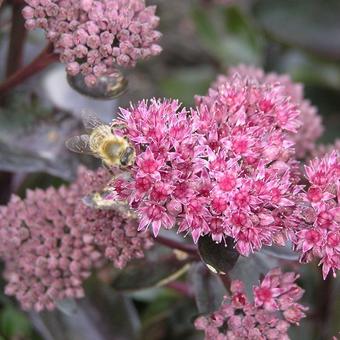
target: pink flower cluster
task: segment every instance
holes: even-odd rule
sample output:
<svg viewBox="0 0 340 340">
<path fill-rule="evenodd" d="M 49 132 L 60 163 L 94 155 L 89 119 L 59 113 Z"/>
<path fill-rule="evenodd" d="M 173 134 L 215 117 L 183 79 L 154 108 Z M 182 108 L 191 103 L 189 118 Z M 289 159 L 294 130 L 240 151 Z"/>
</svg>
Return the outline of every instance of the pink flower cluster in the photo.
<svg viewBox="0 0 340 340">
<path fill-rule="evenodd" d="M 83 281 L 89 276 L 93 267 L 97 265 L 101 255 L 95 248 L 93 244 L 85 244 L 89 233 L 84 233 L 72 218 L 74 206 L 68 196 L 67 189 L 63 188 L 58 191 L 52 188 L 45 191 L 39 190 L 28 192 L 25 200 L 13 196 L 8 206 L 1 209 L 1 239 L 0 254 L 5 263 L 4 277 L 8 282 L 4 292 L 9 295 L 15 295 L 25 310 L 34 309 L 38 311 L 45 309 L 53 309 L 56 301 L 72 297 L 78 298 L 83 297 L 84 293 L 82 286 Z M 6 243 L 10 240 L 10 244 Z"/>
<path fill-rule="evenodd" d="M 298 324 L 300 320 L 305 316 L 304 312 L 307 308 L 297 302 L 302 296 L 304 291 L 295 283 L 298 276 L 293 273 L 284 273 L 278 268 L 270 271 L 264 278 L 259 286 L 253 288 L 254 302 L 250 302 L 246 296 L 244 286 L 242 282 L 237 280 L 231 282 L 231 297 L 226 297 L 219 310 L 208 316 L 202 316 L 195 320 L 195 328 L 205 331 L 205 339 L 228 340 L 269 339 L 282 340 L 290 339 L 287 332 L 291 324 Z"/>
<path fill-rule="evenodd" d="M 313 160 L 305 167 L 306 175 L 309 185 L 307 192 L 300 194 L 299 202 L 302 218 L 300 225 L 300 230 L 295 236 L 293 240 L 296 245 L 296 249 L 302 252 L 301 261 L 305 262 L 309 262 L 314 258 L 321 258 L 320 263 L 322 266 L 323 276 L 325 279 L 330 271 L 333 271 L 335 277 L 335 271 L 340 269 L 340 207 L 339 203 L 340 193 L 340 152 L 334 151 L 321 159 L 317 158 Z"/>
<path fill-rule="evenodd" d="M 243 77 L 248 77 L 257 79 L 260 83 L 275 84 L 280 84 L 284 95 L 288 96 L 299 106 L 300 112 L 300 119 L 302 123 L 297 133 L 290 134 L 291 139 L 295 142 L 295 150 L 297 158 L 303 158 L 315 149 L 315 143 L 322 134 L 324 130 L 321 120 L 321 116 L 319 115 L 315 106 L 312 106 L 310 102 L 304 98 L 303 84 L 298 83 L 294 83 L 288 75 L 281 75 L 274 73 L 267 74 L 261 69 L 252 66 L 240 65 L 239 66 L 230 68 L 227 75 L 220 75 L 211 87 L 216 88 L 229 81 L 236 73 Z"/>
<path fill-rule="evenodd" d="M 136 208 L 140 216 L 140 229 L 152 226 L 154 234 L 158 234 L 160 227 L 171 228 L 177 223 L 179 232 L 191 233 L 195 243 L 201 235 L 211 234 L 215 242 L 221 242 L 226 235 L 235 239 L 237 249 L 243 256 L 273 242 L 282 244 L 295 221 L 293 196 L 302 188 L 296 185 L 291 169 L 295 164 L 291 158 L 293 151 L 291 147 L 293 143 L 288 139 L 286 131 L 293 133 L 299 128 L 298 109 L 282 91 L 281 86 L 272 84 L 261 84 L 255 79 L 235 76 L 216 90 L 211 89 L 208 96 L 197 98 L 197 108 L 189 113 L 184 109 L 180 109 L 177 101 L 160 101 L 142 102 L 128 110 L 121 110 L 121 120 L 126 126 L 126 135 L 135 145 L 137 152 L 136 164 L 131 168 L 131 178 L 117 178 L 114 184 L 120 198 L 129 202 L 132 208 Z"/>
<path fill-rule="evenodd" d="M 26 27 L 31 30 L 39 27 L 46 31 L 48 39 L 54 44 L 56 52 L 60 53 L 60 60 L 65 63 L 67 72 L 72 76 L 82 73 L 85 77 L 85 81 L 88 86 L 93 86 L 96 82 L 96 78 L 112 71 L 116 65 L 127 67 L 135 66 L 137 60 L 157 55 L 161 52 L 161 47 L 156 43 L 162 34 L 155 30 L 159 22 L 159 18 L 155 14 L 156 6 L 145 7 L 145 0 L 26 0 L 28 5 L 23 10 L 23 14 L 26 21 Z"/>
<path fill-rule="evenodd" d="M 68 298 L 78 298 L 84 295 L 82 284 L 90 274 L 92 269 L 104 263 L 105 257 L 113 261 L 116 266 L 122 268 L 130 259 L 143 256 L 143 250 L 151 246 L 151 242 L 147 233 L 136 233 L 137 224 L 135 220 L 127 221 L 117 213 L 113 211 L 104 212 L 86 207 L 81 201 L 82 196 L 90 190 L 97 190 L 102 188 L 102 184 L 108 181 L 109 175 L 102 170 L 96 173 L 90 173 L 81 168 L 77 181 L 67 188 L 53 189 L 29 191 L 25 199 L 14 196 L 6 207 L 0 207 L 0 256 L 5 262 L 4 278 L 8 281 L 5 291 L 7 295 L 15 295 L 25 310 L 34 309 L 38 311 L 45 309 L 53 309 L 56 302 Z"/>
</svg>

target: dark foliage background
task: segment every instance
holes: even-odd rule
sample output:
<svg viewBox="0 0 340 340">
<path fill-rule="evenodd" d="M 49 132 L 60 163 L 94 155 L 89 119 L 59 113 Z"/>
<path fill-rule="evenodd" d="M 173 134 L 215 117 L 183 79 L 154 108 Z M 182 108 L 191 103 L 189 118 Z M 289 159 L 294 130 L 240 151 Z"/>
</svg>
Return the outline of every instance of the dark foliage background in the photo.
<svg viewBox="0 0 340 340">
<path fill-rule="evenodd" d="M 164 50 L 160 56 L 140 64 L 129 72 L 129 90 L 116 101 L 96 101 L 76 94 L 67 86 L 63 65 L 53 65 L 0 98 L 0 203 L 5 203 L 12 192 L 23 196 L 27 188 L 58 186 L 73 179 L 79 161 L 94 167 L 93 160 L 77 158 L 65 149 L 64 140 L 80 129 L 79 112 L 84 107 L 90 107 L 101 115 L 103 119 L 109 121 L 117 108 L 143 98 L 160 97 L 178 98 L 187 106 L 193 105 L 194 94 L 204 94 L 215 77 L 230 66 L 245 63 L 260 66 L 265 70 L 289 74 L 295 81 L 304 83 L 306 95 L 320 110 L 326 130 L 319 143 L 332 143 L 339 134 L 340 122 L 340 0 L 236 0 L 228 6 L 219 6 L 208 0 L 155 0 L 161 20 L 162 43 Z M 199 312 L 211 311 L 216 307 L 215 303 L 223 293 L 223 286 L 216 276 L 208 273 L 203 265 L 196 263 L 189 268 L 182 260 L 170 261 L 168 252 L 162 248 L 148 255 L 148 259 L 134 262 L 120 273 L 109 266 L 87 282 L 87 297 L 78 302 L 66 301 L 55 313 L 22 313 L 16 303 L 3 294 L 3 281 L 0 290 L 0 339 L 54 339 L 58 340 L 143 339 L 148 340 L 201 339 L 202 335 L 194 330 L 192 321 Z M 292 339 L 329 339 L 340 330 L 340 278 L 323 280 L 316 263 L 302 266 L 288 261 L 283 264 L 301 272 L 300 284 L 306 289 L 304 301 L 310 308 L 309 317 L 291 332 Z M 4 79 L 22 65 L 28 63 L 45 44 L 42 32 L 25 33 L 20 12 L 23 4 L 19 1 L 5 1 L 0 8 L 0 78 Z M 238 261 L 238 274 L 248 280 L 273 264 L 261 255 L 250 259 L 246 262 Z M 181 278 L 189 277 L 190 286 L 160 287 L 160 283 L 174 275 Z M 214 293 L 206 298 L 192 298 L 209 291 Z M 289 261 L 291 253 L 284 256 Z"/>
</svg>

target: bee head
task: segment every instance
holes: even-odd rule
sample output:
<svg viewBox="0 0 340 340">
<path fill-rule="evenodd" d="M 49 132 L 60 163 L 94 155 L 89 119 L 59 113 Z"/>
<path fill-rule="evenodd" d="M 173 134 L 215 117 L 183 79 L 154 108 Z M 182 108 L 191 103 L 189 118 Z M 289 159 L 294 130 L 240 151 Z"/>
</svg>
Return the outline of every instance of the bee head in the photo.
<svg viewBox="0 0 340 340">
<path fill-rule="evenodd" d="M 123 167 L 132 165 L 134 163 L 135 157 L 135 151 L 133 147 L 129 146 L 121 153 L 120 158 L 120 162 Z"/>
</svg>

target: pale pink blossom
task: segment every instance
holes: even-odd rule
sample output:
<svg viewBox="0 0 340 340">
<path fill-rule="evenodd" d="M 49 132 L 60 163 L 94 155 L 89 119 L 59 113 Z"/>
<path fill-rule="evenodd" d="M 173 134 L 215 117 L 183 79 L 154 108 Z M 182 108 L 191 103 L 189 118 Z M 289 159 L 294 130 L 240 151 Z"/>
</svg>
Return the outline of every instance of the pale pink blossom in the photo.
<svg viewBox="0 0 340 340">
<path fill-rule="evenodd" d="M 103 189 L 111 176 L 107 171 L 103 169 L 93 172 L 81 168 L 76 181 L 68 187 L 63 186 L 57 189 L 51 187 L 46 190 L 39 189 L 27 192 L 25 200 L 13 195 L 7 206 L 0 207 L 0 256 L 5 265 L 4 276 L 7 282 L 5 289 L 6 294 L 15 296 L 19 301 L 23 309 L 40 311 L 44 309 L 54 309 L 57 302 L 66 298 L 79 298 L 84 296 L 83 282 L 90 276 L 93 269 L 104 264 L 106 259 L 110 260 L 118 269 L 124 267 L 130 259 L 144 257 L 144 251 L 152 245 L 152 241 L 148 233 L 137 233 L 138 222 L 133 218 L 127 218 L 121 215 L 118 211 L 110 210 L 105 211 L 92 209 L 83 204 L 82 197 L 86 194 Z"/>
<path fill-rule="evenodd" d="M 54 44 L 55 51 L 60 54 L 60 60 L 66 64 L 66 70 L 72 77 L 81 72 L 85 77 L 86 83 L 90 86 L 94 85 L 97 77 L 114 70 L 116 65 L 124 67 L 134 67 L 138 60 L 157 55 L 161 52 L 161 48 L 157 43 L 161 35 L 156 29 L 160 20 L 155 14 L 156 6 L 146 6 L 144 0 L 112 0 L 96 1 L 46 0 L 32 1 L 26 0 L 27 6 L 23 10 L 23 15 L 26 20 L 26 28 L 30 30 L 37 28 L 45 30 L 47 38 Z"/>
</svg>

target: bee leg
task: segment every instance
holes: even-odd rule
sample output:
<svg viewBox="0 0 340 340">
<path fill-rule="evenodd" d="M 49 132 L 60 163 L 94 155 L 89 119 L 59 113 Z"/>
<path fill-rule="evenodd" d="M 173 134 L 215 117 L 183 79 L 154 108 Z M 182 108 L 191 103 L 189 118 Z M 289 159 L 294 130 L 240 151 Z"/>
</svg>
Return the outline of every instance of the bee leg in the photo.
<svg viewBox="0 0 340 340">
<path fill-rule="evenodd" d="M 113 174 L 113 171 L 111 167 L 107 165 L 103 160 L 102 162 L 102 166 L 112 174 Z"/>
</svg>

